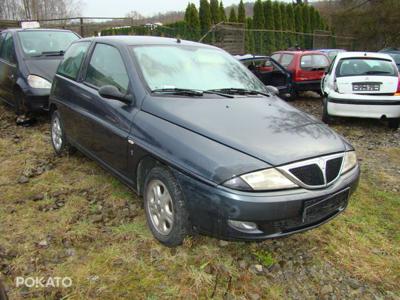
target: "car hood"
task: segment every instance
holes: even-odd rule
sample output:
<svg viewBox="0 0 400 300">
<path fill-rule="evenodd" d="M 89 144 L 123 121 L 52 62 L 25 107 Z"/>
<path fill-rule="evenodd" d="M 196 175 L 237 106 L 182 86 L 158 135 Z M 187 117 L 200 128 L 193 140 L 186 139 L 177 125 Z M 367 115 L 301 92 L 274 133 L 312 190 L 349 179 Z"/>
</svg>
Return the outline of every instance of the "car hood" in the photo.
<svg viewBox="0 0 400 300">
<path fill-rule="evenodd" d="M 36 75 L 37 75 L 46 79 L 51 82 L 52 82 L 55 75 L 58 67 L 60 63 L 63 58 L 62 56 L 58 56 L 56 57 L 47 58 L 29 59 L 25 60 L 26 65 L 29 72 L 29 74 Z"/>
<path fill-rule="evenodd" d="M 147 112 L 237 150 L 275 166 L 304 159 L 337 152 L 345 151 L 346 147 L 343 139 L 331 129 L 305 113 L 298 110 L 276 97 L 237 97 L 233 99 L 221 98 L 211 98 L 149 97 L 144 101 L 142 109 Z"/>
</svg>

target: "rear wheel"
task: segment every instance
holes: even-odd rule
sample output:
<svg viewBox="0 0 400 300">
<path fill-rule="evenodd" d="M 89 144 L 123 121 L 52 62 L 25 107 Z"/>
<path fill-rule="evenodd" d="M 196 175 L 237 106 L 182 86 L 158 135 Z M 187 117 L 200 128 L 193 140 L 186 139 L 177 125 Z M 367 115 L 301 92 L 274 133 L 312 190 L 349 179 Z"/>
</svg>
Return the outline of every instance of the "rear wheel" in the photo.
<svg viewBox="0 0 400 300">
<path fill-rule="evenodd" d="M 56 110 L 52 112 L 51 121 L 51 139 L 54 151 L 55 151 L 57 155 L 60 155 L 64 153 L 69 153 L 73 152 L 74 148 L 68 142 L 60 116 L 57 110 Z"/>
<path fill-rule="evenodd" d="M 189 232 L 190 225 L 183 194 L 176 180 L 167 168 L 161 166 L 157 166 L 150 171 L 145 181 L 144 200 L 144 205 L 148 224 L 152 233 L 157 240 L 168 247 L 174 247 L 180 245 Z"/>
<path fill-rule="evenodd" d="M 389 119 L 388 124 L 389 128 L 397 130 L 399 128 L 400 122 L 400 118 L 397 118 L 393 119 Z"/>
<path fill-rule="evenodd" d="M 331 124 L 332 122 L 332 118 L 333 117 L 329 116 L 327 104 L 327 100 L 325 97 L 323 100 L 323 104 L 322 121 L 326 124 Z"/>
<path fill-rule="evenodd" d="M 297 91 L 293 89 L 292 89 L 290 93 L 290 95 L 286 100 L 289 102 L 296 100 L 298 97 L 299 96 Z"/>
</svg>

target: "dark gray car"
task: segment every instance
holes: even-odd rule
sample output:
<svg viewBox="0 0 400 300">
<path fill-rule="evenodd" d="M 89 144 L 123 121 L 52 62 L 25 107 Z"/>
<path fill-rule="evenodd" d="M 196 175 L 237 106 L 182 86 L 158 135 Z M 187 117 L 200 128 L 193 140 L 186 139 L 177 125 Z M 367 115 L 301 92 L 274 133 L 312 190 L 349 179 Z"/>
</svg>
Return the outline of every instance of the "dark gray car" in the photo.
<svg viewBox="0 0 400 300">
<path fill-rule="evenodd" d="M 50 93 L 51 83 L 59 64 L 63 57 L 64 52 L 70 43 L 80 38 L 77 34 L 67 30 L 45 29 L 9 29 L 1 32 L 0 37 L 0 99 L 14 107 L 17 114 L 21 114 L 43 110 L 48 108 L 48 98 Z"/>
<path fill-rule="evenodd" d="M 350 144 L 324 124 L 291 106 L 274 95 L 242 64 L 227 53 L 215 47 L 181 40 L 150 37 L 102 37 L 82 40 L 71 44 L 53 82 L 50 99 L 52 143 L 58 155 L 75 147 L 99 163 L 143 197 L 148 224 L 155 237 L 167 246 L 179 245 L 187 235 L 195 231 L 225 239 L 246 240 L 257 240 L 287 235 L 315 227 L 333 218 L 345 209 L 350 195 L 356 187 L 359 176 L 359 168 L 354 150 Z"/>
</svg>

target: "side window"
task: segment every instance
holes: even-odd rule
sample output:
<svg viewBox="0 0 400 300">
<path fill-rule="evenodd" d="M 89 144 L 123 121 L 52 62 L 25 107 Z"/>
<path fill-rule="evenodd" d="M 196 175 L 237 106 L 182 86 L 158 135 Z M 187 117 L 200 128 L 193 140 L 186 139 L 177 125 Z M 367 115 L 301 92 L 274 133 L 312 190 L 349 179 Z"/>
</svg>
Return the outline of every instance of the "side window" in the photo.
<svg viewBox="0 0 400 300">
<path fill-rule="evenodd" d="M 0 58 L 11 63 L 16 63 L 16 59 L 15 52 L 14 44 L 12 35 L 9 33 L 8 33 L 3 40 L 1 49 Z"/>
<path fill-rule="evenodd" d="M 88 68 L 86 78 L 86 82 L 94 86 L 99 88 L 105 85 L 112 85 L 118 88 L 121 93 L 126 93 L 128 90 L 129 82 L 129 78 L 123 61 L 119 51 L 114 47 L 109 45 L 103 44 L 97 44 L 92 55 Z"/>
<path fill-rule="evenodd" d="M 271 56 L 274 60 L 279 62 L 280 54 L 274 54 Z"/>
<path fill-rule="evenodd" d="M 2 45 L 4 40 L 6 36 L 6 33 L 2 33 L 1 35 L 0 33 L 0 53 L 1 51 Z"/>
<path fill-rule="evenodd" d="M 293 56 L 294 58 L 293 54 L 283 54 L 281 60 L 281 65 L 285 67 L 289 66 L 292 62 L 293 60 Z"/>
<path fill-rule="evenodd" d="M 77 42 L 79 43 L 72 44 L 65 53 L 64 58 L 58 69 L 57 73 L 72 79 L 76 79 L 81 66 L 87 51 L 90 45 L 90 42 Z"/>
</svg>

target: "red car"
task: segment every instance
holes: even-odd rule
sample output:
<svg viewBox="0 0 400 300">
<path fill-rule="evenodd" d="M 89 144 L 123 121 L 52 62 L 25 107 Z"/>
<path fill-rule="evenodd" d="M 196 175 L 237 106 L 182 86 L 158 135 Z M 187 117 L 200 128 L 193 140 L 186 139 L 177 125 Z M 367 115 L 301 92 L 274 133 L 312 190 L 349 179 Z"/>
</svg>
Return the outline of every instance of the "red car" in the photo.
<svg viewBox="0 0 400 300">
<path fill-rule="evenodd" d="M 292 83 L 293 89 L 291 95 L 293 100 L 298 96 L 298 92 L 305 91 L 314 91 L 321 94 L 321 88 L 320 84 L 325 72 L 328 68 L 330 64 L 328 56 L 318 51 L 278 51 L 273 54 L 272 58 L 279 62 L 283 66 L 292 74 Z"/>
</svg>

